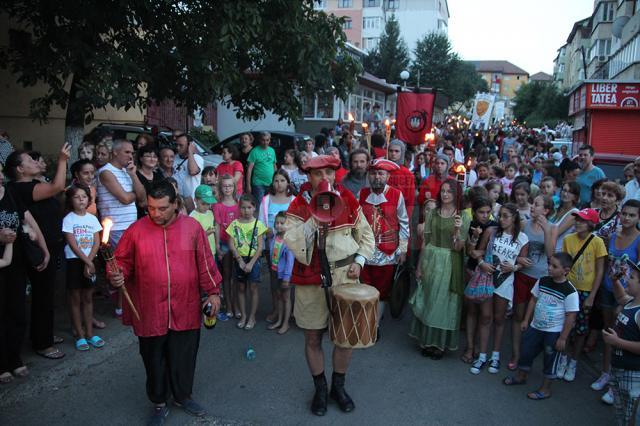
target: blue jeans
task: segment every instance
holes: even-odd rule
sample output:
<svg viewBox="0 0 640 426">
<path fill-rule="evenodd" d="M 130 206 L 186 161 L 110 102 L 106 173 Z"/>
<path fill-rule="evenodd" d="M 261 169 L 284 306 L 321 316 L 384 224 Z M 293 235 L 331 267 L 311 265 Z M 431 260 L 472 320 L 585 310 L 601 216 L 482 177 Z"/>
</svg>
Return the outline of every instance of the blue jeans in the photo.
<svg viewBox="0 0 640 426">
<path fill-rule="evenodd" d="M 252 194 L 256 200 L 256 209 L 258 212 L 263 197 L 264 197 L 267 192 L 269 188 L 269 186 L 257 185 L 252 184 L 251 189 L 252 187 Z"/>
<path fill-rule="evenodd" d="M 561 332 L 551 332 L 541 331 L 530 326 L 525 332 L 522 337 L 521 350 L 521 354 L 518 365 L 519 369 L 528 373 L 531 369 L 532 363 L 542 350 L 544 354 L 543 363 L 543 373 L 546 378 L 552 379 L 556 378 L 556 367 L 558 355 L 555 347 L 556 342 Z"/>
</svg>

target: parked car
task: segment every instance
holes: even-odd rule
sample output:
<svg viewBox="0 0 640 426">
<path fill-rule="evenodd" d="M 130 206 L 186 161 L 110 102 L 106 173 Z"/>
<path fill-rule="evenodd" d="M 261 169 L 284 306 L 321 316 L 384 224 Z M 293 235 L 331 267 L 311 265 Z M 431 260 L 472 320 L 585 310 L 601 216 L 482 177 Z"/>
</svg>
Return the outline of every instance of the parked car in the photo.
<svg viewBox="0 0 640 426">
<path fill-rule="evenodd" d="M 593 163 L 602 169 L 607 178 L 616 180 L 622 184 L 624 181 L 624 167 L 628 164 L 634 162 L 636 156 L 628 155 L 616 154 L 600 153 L 596 152 L 595 154 Z"/>
<path fill-rule="evenodd" d="M 275 150 L 278 163 L 282 163 L 284 159 L 284 152 L 289 149 L 303 150 L 307 140 L 311 140 L 310 136 L 306 134 L 300 133 L 281 131 L 268 131 L 271 135 L 271 139 L 270 146 Z M 246 132 L 242 132 L 229 137 L 221 141 L 212 147 L 211 151 L 215 154 L 221 154 L 222 148 L 231 144 L 235 144 L 240 150 L 240 136 Z M 259 143 L 260 133 L 263 131 L 250 131 L 254 138 L 254 146 Z"/>
<path fill-rule="evenodd" d="M 175 144 L 172 138 L 172 129 L 165 127 L 156 126 L 155 129 L 151 126 L 140 124 L 124 123 L 126 124 L 110 123 L 101 123 L 90 132 L 89 136 L 97 132 L 106 131 L 113 134 L 113 139 L 125 139 L 131 141 L 136 149 L 135 140 L 141 134 L 147 134 L 151 135 L 156 132 L 155 139 L 158 147 L 170 147 L 175 149 Z M 215 167 L 222 162 L 222 157 L 218 154 L 214 154 L 201 143 L 197 140 L 193 139 L 195 145 L 197 150 L 197 154 L 203 157 L 205 166 L 211 166 Z"/>
</svg>

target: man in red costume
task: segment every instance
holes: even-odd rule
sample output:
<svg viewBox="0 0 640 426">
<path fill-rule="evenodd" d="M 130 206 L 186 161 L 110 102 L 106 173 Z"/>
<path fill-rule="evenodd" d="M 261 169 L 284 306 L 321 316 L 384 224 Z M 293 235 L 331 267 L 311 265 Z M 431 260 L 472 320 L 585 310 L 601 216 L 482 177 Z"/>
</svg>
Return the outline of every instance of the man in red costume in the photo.
<svg viewBox="0 0 640 426">
<path fill-rule="evenodd" d="M 376 159 L 370 163 L 368 175 L 370 187 L 361 189 L 360 204 L 364 214 L 373 231 L 376 246 L 372 257 L 367 260 L 360 278 L 361 282 L 374 286 L 380 291 L 380 300 L 378 308 L 378 319 L 382 317 L 384 306 L 383 301 L 388 299 L 393 281 L 396 265 L 404 263 L 407 255 L 409 235 L 409 220 L 403 195 L 398 189 L 391 187 L 387 183 L 391 174 L 398 169 L 398 165 L 391 161 L 383 159 Z"/>
<path fill-rule="evenodd" d="M 408 168 L 404 166 L 406 147 L 404 143 L 397 139 L 395 139 L 390 142 L 389 147 L 388 159 L 395 163 L 400 167 L 392 172 L 388 180 L 388 185 L 401 191 L 404 197 L 406 207 L 409 219 L 411 217 L 415 200 L 415 176 Z"/>
<path fill-rule="evenodd" d="M 296 285 L 294 312 L 297 325 L 304 330 L 305 342 L 305 356 L 314 381 L 315 391 L 310 411 L 321 417 L 326 413 L 328 395 L 327 383 L 324 373 L 324 355 L 322 347 L 322 337 L 328 326 L 329 314 L 325 291 L 321 286 L 321 267 L 320 258 L 322 254 L 317 245 L 317 240 L 323 229 L 311 214 L 310 202 L 322 181 L 327 181 L 333 188 L 335 181 L 335 172 L 340 166 L 340 161 L 332 156 L 322 155 L 309 160 L 304 166 L 310 180 L 302 186 L 300 192 L 291 204 L 287 212 L 287 230 L 285 234 L 285 242 L 295 257 L 291 283 Z M 372 231 L 355 197 L 351 192 L 340 185 L 334 187 L 346 208 L 327 225 L 325 252 L 331 273 L 332 287 L 350 283 L 357 283 L 366 259 L 372 255 L 374 248 L 374 240 Z M 330 395 L 338 404 L 342 411 L 349 412 L 355 408 L 353 401 L 344 388 L 345 377 L 353 350 L 334 347 L 332 359 L 333 363 L 332 385 Z"/>
<path fill-rule="evenodd" d="M 421 185 L 419 189 L 418 200 L 418 206 L 420 210 L 420 223 L 424 222 L 424 212 L 425 202 L 429 200 L 435 200 L 440 190 L 442 183 L 450 177 L 448 172 L 449 168 L 449 157 L 443 154 L 438 154 L 435 159 L 433 165 L 433 172 Z"/>
<path fill-rule="evenodd" d="M 140 315 L 140 319 L 133 317 L 128 304 L 124 304 L 124 324 L 133 326 L 134 333 L 139 339 L 139 350 L 145 366 L 147 376 L 146 387 L 148 397 L 155 406 L 149 424 L 163 424 L 168 412 L 166 404 L 172 393 L 176 405 L 195 416 L 203 416 L 206 410 L 191 398 L 202 319 L 202 309 L 211 303 L 211 315 L 216 316 L 220 306 L 219 291 L 220 276 L 210 249 L 207 237 L 203 229 L 196 220 L 185 215 L 179 215 L 177 209 L 177 195 L 171 183 L 164 181 L 155 185 L 147 195 L 148 215 L 134 223 L 126 230 L 118 244 L 114 255 L 121 271 L 109 271 L 110 283 L 117 288 L 125 284 Z M 201 292 L 208 294 L 206 300 L 201 302 Z"/>
</svg>

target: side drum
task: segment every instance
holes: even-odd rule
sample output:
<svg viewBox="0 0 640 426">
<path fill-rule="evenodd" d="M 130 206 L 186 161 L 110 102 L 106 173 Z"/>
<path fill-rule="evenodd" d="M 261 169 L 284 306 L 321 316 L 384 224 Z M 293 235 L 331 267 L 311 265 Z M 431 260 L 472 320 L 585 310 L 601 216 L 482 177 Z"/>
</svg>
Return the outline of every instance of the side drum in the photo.
<svg viewBox="0 0 640 426">
<path fill-rule="evenodd" d="M 342 348 L 351 349 L 367 348 L 372 346 L 376 343 L 377 335 L 377 326 L 379 293 L 377 289 L 369 285 L 363 284 L 347 284 L 331 288 L 331 311 L 329 327 L 330 337 L 335 345 Z"/>
</svg>

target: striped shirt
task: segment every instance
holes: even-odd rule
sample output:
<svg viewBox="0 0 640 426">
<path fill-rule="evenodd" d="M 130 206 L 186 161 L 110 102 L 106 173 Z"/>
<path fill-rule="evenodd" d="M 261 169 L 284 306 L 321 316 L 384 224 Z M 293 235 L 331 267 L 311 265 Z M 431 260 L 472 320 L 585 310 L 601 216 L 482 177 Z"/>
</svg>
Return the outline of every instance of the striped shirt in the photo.
<svg viewBox="0 0 640 426">
<path fill-rule="evenodd" d="M 113 222 L 113 226 L 112 230 L 117 231 L 126 230 L 131 224 L 137 220 L 137 212 L 135 202 L 127 204 L 121 203 L 101 182 L 98 178 L 97 196 L 98 198 L 98 209 L 102 218 L 110 217 Z M 105 171 L 111 172 L 125 192 L 133 192 L 133 184 L 131 178 L 126 171 L 126 169 L 118 169 L 110 163 L 108 163 L 98 170 L 98 176 Z"/>
</svg>

